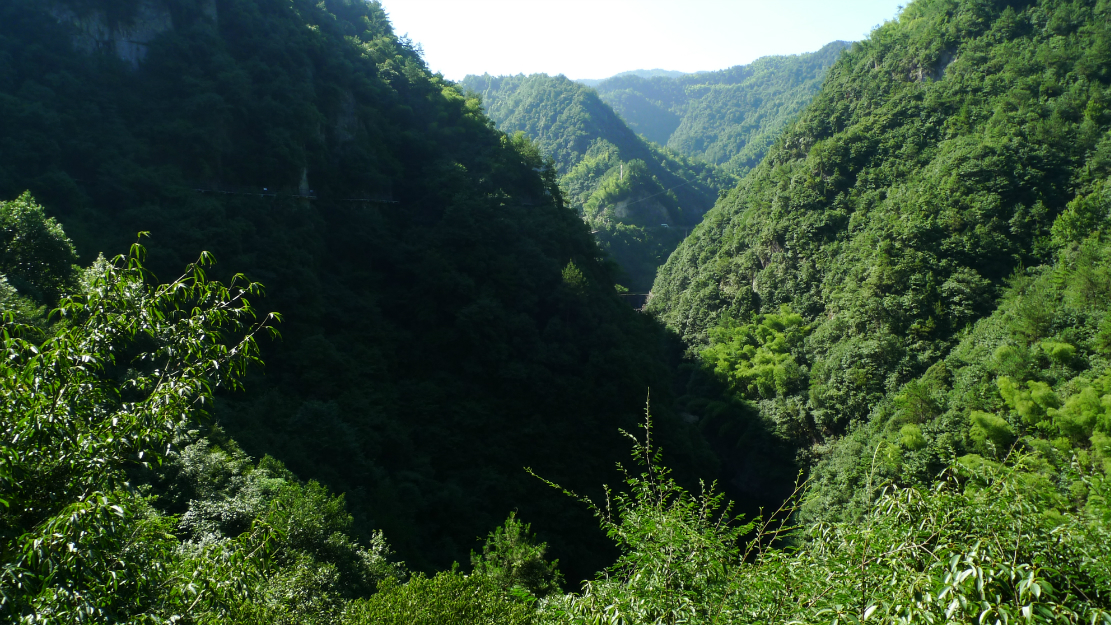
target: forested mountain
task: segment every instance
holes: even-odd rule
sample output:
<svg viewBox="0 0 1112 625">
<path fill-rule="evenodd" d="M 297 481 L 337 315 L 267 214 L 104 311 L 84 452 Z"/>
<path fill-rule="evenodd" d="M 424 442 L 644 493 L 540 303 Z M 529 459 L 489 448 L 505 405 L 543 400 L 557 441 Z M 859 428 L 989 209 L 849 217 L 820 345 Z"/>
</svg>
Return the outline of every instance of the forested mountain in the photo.
<svg viewBox="0 0 1112 625">
<path fill-rule="evenodd" d="M 10 0 L 0 4 L 0 457 L 0 619 L 22 623 L 530 624 L 639 623 L 1112 623 L 1110 216 L 1110 9 L 1108 0 L 916 0 L 836 60 L 815 98 L 671 256 L 656 279 L 646 315 L 633 312 L 615 293 L 616 274 L 564 192 L 578 167 L 600 182 L 582 201 L 589 216 L 617 215 L 616 201 L 678 172 L 619 151 L 656 148 L 595 141 L 593 92 L 537 85 L 525 101 L 567 103 L 566 130 L 538 142 L 498 131 L 477 98 L 428 71 L 416 46 L 395 35 L 379 3 L 360 0 Z M 798 489 L 780 494 L 780 484 L 802 467 Z M 735 503 L 706 480 L 722 474 Z M 541 150 L 579 163 L 562 171 Z"/>
<path fill-rule="evenodd" d="M 836 40 L 816 52 L 790 56 L 761 57 L 752 63 L 723 70 L 678 76 L 617 75 L 593 85 L 602 99 L 609 104 L 635 132 L 678 153 L 718 165 L 736 175 L 743 175 L 759 163 L 785 125 L 805 107 L 818 90 L 827 70 L 849 44 Z"/>
<path fill-rule="evenodd" d="M 600 245 L 624 269 L 621 285 L 638 292 L 647 292 L 658 268 L 683 236 L 686 229 L 696 225 L 718 196 L 718 191 L 732 185 L 734 179 L 698 161 L 693 161 L 643 141 L 590 89 L 562 76 L 552 77 L 542 74 L 527 76 L 468 76 L 460 83 L 463 88 L 480 96 L 487 112 L 501 130 L 511 134 L 521 132 L 536 143 L 543 156 L 553 159 L 568 205 L 580 212 L 596 233 Z"/>
<path fill-rule="evenodd" d="M 603 262 L 586 224 L 565 204 L 554 173 L 528 141 L 495 131 L 478 103 L 428 71 L 412 44 L 395 36 L 379 4 L 344 0 L 161 0 L 47 3 L 19 0 L 0 4 L 0 196 L 11 200 L 30 190 L 19 207 L 43 206 L 73 240 L 76 257 L 60 256 L 62 269 L 126 251 L 139 231 L 149 231 L 147 269 L 167 281 L 206 250 L 220 260 L 210 276 L 227 281 L 234 271 L 265 284 L 267 296 L 250 298 L 258 308 L 282 313 L 281 338 L 259 343 L 265 366 L 249 369 L 244 393 L 219 393 L 209 413 L 224 436 L 256 459 L 270 453 L 302 479 L 316 479 L 347 498 L 357 536 L 385 529 L 396 552 L 414 569 L 441 568 L 465 559 L 477 541 L 516 508 L 582 576 L 605 563 L 604 540 L 585 511 L 570 507 L 522 469 L 526 466 L 589 490 L 606 480 L 626 448 L 616 429 L 637 423 L 649 388 L 664 412 L 670 412 L 669 343 L 662 331 L 617 298 L 612 268 Z M 51 306 L 82 281 L 71 277 L 31 279 L 12 260 L 8 283 L 40 305 Z M 673 436 L 702 473 L 715 467 L 694 430 L 673 416 Z M 10 519 L 4 521 L 4 546 L 33 523 Z"/>
<path fill-rule="evenodd" d="M 1108 495 L 1080 485 L 1101 478 L 1108 451 L 1109 10 L 1107 2 L 1037 2 L 1018 7 L 940 0 L 918 1 L 839 58 L 810 107 L 778 138 L 766 159 L 712 210 L 661 270 L 648 305 L 774 427 L 819 465 L 810 513 L 827 518 L 852 517 L 871 499 L 868 482 L 888 478 L 908 483 L 930 482 L 953 457 L 1002 459 L 1009 450 L 1031 452 L 1050 465 L 1036 471 L 1067 492 L 1058 509 L 1077 509 Z M 1081 474 L 1067 478 L 1070 454 L 1083 458 Z"/>
</svg>

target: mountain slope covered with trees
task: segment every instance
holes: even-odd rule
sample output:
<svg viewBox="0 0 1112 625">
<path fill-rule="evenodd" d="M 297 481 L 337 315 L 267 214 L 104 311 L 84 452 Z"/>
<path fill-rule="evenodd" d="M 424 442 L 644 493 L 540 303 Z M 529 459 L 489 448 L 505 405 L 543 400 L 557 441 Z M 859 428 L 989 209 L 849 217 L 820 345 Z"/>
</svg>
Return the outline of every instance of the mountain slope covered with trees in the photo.
<svg viewBox="0 0 1112 625">
<path fill-rule="evenodd" d="M 790 56 L 761 57 L 752 63 L 717 71 L 677 76 L 648 76 L 628 73 L 615 76 L 592 85 L 604 101 L 609 104 L 635 132 L 680 154 L 715 164 L 736 175 L 743 175 L 760 161 L 784 126 L 804 108 L 819 89 L 827 70 L 850 44 L 836 40 L 816 52 Z"/>
<path fill-rule="evenodd" d="M 778 139 L 765 161 L 713 209 L 661 270 L 648 305 L 786 440 L 794 441 L 806 462 L 819 461 L 812 513 L 822 517 L 854 516 L 871 496 L 867 484 L 881 477 L 927 483 L 955 457 L 1003 458 L 1009 449 L 1049 456 L 1051 481 L 1063 486 L 1071 454 L 1107 456 L 1108 417 L 1082 417 L 1108 398 L 1109 15 L 1107 2 L 1037 2 L 1018 7 L 938 0 L 916 2 L 840 58 L 810 107 Z"/>
<path fill-rule="evenodd" d="M 645 293 L 651 285 L 656 270 L 683 236 L 684 230 L 695 225 L 716 200 L 719 190 L 732 186 L 734 178 L 698 161 L 692 161 L 640 139 L 592 90 L 562 76 L 551 77 L 546 75 L 492 77 L 488 75 L 467 77 L 459 84 L 480 96 L 488 113 L 501 130 L 511 134 L 520 132 L 533 141 L 544 156 L 553 160 L 569 205 L 580 212 L 596 234 L 600 245 L 624 270 L 623 287 Z"/>
<path fill-rule="evenodd" d="M 617 297 L 612 267 L 604 263 L 585 223 L 564 203 L 555 175 L 528 141 L 497 132 L 476 101 L 428 71 L 414 46 L 395 35 L 377 2 L 264 0 L 89 2 L 15 2 L 0 4 L 0 195 L 11 200 L 28 190 L 74 241 L 57 253 L 61 268 L 127 250 L 138 231 L 149 231 L 147 269 L 167 280 L 206 250 L 220 260 L 210 277 L 227 281 L 234 270 L 266 285 L 266 298 L 251 298 L 262 309 L 282 312 L 281 339 L 260 341 L 264 367 L 249 369 L 243 393 L 218 393 L 211 418 L 252 457 L 272 455 L 303 479 L 316 479 L 346 496 L 358 535 L 383 530 L 412 568 L 429 570 L 465 560 L 476 542 L 515 508 L 548 540 L 557 556 L 590 570 L 604 562 L 603 539 L 585 512 L 569 508 L 523 471 L 524 465 L 595 489 L 625 450 L 615 428 L 636 423 L 648 389 L 670 411 L 669 339 Z M 674 432 L 694 464 L 713 471 L 714 461 L 692 428 L 673 416 Z M 39 298 L 34 306 L 53 306 L 68 287 L 27 288 L 33 274 L 7 271 L 10 286 Z"/>
</svg>

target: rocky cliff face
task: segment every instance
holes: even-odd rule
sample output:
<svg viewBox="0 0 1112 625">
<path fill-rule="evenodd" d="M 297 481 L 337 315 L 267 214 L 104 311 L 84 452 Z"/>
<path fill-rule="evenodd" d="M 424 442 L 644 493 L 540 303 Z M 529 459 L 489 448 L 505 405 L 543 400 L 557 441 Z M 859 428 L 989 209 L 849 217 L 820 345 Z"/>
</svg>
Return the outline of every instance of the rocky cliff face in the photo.
<svg viewBox="0 0 1112 625">
<path fill-rule="evenodd" d="M 174 28 L 173 17 L 166 3 L 162 0 L 140 0 L 132 14 L 127 19 L 112 19 L 104 10 L 96 9 L 80 11 L 63 2 L 52 2 L 48 9 L 51 15 L 60 22 L 76 27 L 73 42 L 76 48 L 89 52 L 103 50 L 112 53 L 135 68 L 146 58 L 149 44 L 160 34 Z M 217 15 L 215 0 L 204 0 L 201 4 L 201 14 L 215 23 Z"/>
</svg>

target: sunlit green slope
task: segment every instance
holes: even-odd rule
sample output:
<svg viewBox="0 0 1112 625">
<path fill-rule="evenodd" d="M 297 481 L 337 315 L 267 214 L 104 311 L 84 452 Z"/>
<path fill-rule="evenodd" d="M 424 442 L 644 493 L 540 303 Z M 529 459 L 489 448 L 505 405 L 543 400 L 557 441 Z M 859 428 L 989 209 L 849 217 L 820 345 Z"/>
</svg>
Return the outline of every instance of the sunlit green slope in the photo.
<svg viewBox="0 0 1112 625">
<path fill-rule="evenodd" d="M 709 363 L 785 437 L 822 458 L 834 452 L 828 443 L 864 424 L 888 423 L 904 385 L 938 366 L 981 320 L 999 307 L 1005 286 L 1050 269 L 1028 269 L 1068 261 L 1076 245 L 1108 246 L 1109 106 L 1109 3 L 1042 1 L 1015 7 L 951 0 L 919 0 L 840 57 L 814 101 L 775 143 L 767 158 L 712 211 L 662 267 L 648 308 L 683 336 L 693 353 L 705 350 Z M 914 474 L 928 478 L 947 454 L 978 449 L 968 430 L 972 409 L 988 413 L 1003 405 L 991 380 L 1008 375 L 1023 388 L 1043 375 L 990 368 L 987 386 L 976 386 L 979 400 L 934 400 L 915 420 L 890 422 L 896 430 L 919 419 L 935 461 L 916 454 Z M 1053 387 L 1076 375 L 1096 380 L 1107 367 L 1107 346 L 1087 338 L 1104 327 L 1091 310 L 1054 321 L 1078 336 L 1052 339 L 1069 344 L 1071 369 L 1045 374 Z M 1015 349 L 1036 350 L 1065 329 L 1046 328 L 1026 333 Z M 763 331 L 749 325 L 757 314 L 774 314 Z M 1079 382 L 1060 392 L 1061 402 L 1087 384 Z M 950 420 L 948 425 L 931 425 L 936 417 Z M 873 445 L 849 454 L 876 452 Z M 912 431 L 908 447 L 920 445 Z"/>
</svg>

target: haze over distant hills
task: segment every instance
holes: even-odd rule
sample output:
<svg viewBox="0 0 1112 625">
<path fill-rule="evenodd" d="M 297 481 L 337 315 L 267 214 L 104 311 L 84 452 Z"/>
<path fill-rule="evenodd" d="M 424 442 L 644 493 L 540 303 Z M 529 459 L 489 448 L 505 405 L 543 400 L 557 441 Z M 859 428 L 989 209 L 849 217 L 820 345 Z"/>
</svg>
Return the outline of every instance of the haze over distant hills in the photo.
<svg viewBox="0 0 1112 625">
<path fill-rule="evenodd" d="M 657 69 L 640 69 L 622 72 L 614 75 L 608 78 L 596 79 L 576 79 L 574 81 L 589 87 L 594 87 L 606 80 L 610 78 L 619 78 L 629 76 L 635 76 L 647 79 L 659 77 L 668 78 L 677 78 L 689 74 L 688 72 L 677 71 L 673 70 Z M 690 72 L 696 74 L 708 73 L 705 71 Z"/>
<path fill-rule="evenodd" d="M 650 140 L 687 156 L 700 158 L 741 176 L 760 161 L 777 133 L 808 104 L 821 85 L 827 70 L 850 43 L 836 40 L 815 52 L 796 55 L 763 57 L 749 64 L 712 72 L 678 75 L 645 75 L 662 70 L 641 70 L 617 75 L 593 85 L 603 100 L 612 106 L 633 130 Z"/>
</svg>

